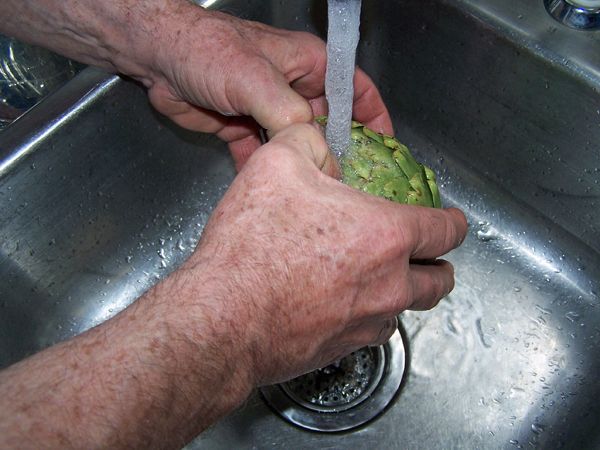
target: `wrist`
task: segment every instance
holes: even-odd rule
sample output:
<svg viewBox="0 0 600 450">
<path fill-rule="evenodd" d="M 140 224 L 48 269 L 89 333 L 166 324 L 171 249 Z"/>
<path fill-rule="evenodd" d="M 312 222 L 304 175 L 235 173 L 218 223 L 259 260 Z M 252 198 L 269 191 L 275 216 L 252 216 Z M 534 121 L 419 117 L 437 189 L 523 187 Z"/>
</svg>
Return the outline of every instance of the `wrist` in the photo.
<svg viewBox="0 0 600 450">
<path fill-rule="evenodd" d="M 203 428 L 240 405 L 250 394 L 255 385 L 254 373 L 251 354 L 248 350 L 241 325 L 230 307 L 235 300 L 223 292 L 221 278 L 209 275 L 214 269 L 203 263 L 194 266 L 193 271 L 182 268 L 158 285 L 143 299 L 151 309 L 152 315 L 159 319 L 166 358 L 172 358 L 172 365 L 177 368 L 176 373 L 168 373 L 169 383 L 180 389 L 185 389 L 194 400 L 195 406 L 201 405 Z"/>
<path fill-rule="evenodd" d="M 31 0 L 7 0 L 0 11 L 0 28 L 1 32 L 35 45 L 40 45 L 75 60 L 113 71 L 118 71 L 135 78 L 147 84 L 152 77 L 152 46 L 156 44 L 157 39 L 155 35 L 157 19 L 153 15 L 160 16 L 160 10 L 169 7 L 161 1 L 133 2 L 129 0 L 117 0 L 109 2 L 100 2 L 93 0 L 68 1 L 58 0 L 46 0 L 42 2 Z"/>
<path fill-rule="evenodd" d="M 145 2 L 123 2 L 120 7 L 99 6 L 98 14 L 104 15 L 93 28 L 98 45 L 98 56 L 116 71 L 141 82 L 145 87 L 149 88 L 159 81 L 170 78 L 166 72 L 172 65 L 173 53 L 176 49 L 178 40 L 184 36 L 184 31 L 192 27 L 199 20 L 198 16 L 204 13 L 204 9 L 186 0 L 154 0 Z"/>
</svg>

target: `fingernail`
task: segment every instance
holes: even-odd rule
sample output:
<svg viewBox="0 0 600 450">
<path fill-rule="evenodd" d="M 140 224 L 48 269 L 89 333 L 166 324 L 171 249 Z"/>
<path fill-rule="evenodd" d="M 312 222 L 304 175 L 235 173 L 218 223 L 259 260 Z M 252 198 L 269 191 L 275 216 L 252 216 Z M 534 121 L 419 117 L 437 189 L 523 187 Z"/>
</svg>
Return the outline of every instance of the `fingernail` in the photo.
<svg viewBox="0 0 600 450">
<path fill-rule="evenodd" d="M 260 128 L 259 131 L 259 135 L 261 142 L 261 144 L 263 144 L 267 143 L 270 139 L 269 133 L 268 130 L 264 129 L 265 128 Z"/>
</svg>

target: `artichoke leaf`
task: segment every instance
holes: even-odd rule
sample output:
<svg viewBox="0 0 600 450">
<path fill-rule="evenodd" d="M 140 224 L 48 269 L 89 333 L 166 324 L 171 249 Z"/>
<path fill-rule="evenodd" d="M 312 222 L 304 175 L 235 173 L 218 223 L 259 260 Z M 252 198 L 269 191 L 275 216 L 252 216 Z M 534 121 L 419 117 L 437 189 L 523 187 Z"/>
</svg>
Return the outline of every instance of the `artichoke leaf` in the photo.
<svg viewBox="0 0 600 450">
<path fill-rule="evenodd" d="M 342 174 L 342 181 L 346 184 L 362 191 L 400 203 L 438 208 L 442 207 L 435 174 L 430 168 L 420 163 L 414 158 L 409 149 L 394 137 L 377 133 L 359 122 L 353 121 L 351 127 L 351 142 L 350 147 L 340 162 Z M 326 125 L 326 116 L 320 116 L 315 119 L 322 126 Z"/>
</svg>

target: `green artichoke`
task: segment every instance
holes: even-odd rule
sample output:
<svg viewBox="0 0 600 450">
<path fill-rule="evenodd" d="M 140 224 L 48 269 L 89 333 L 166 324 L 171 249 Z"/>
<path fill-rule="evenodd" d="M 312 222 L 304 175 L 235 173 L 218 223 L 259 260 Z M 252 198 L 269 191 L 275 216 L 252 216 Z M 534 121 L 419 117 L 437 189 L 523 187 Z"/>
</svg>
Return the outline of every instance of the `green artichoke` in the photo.
<svg viewBox="0 0 600 450">
<path fill-rule="evenodd" d="M 343 183 L 368 193 L 382 197 L 399 203 L 441 208 L 441 202 L 434 172 L 428 167 L 416 161 L 407 147 L 393 137 L 377 133 L 360 123 L 353 121 L 351 132 L 351 146 L 340 162 Z M 325 125 L 327 119 L 324 115 L 315 119 L 319 124 Z"/>
</svg>

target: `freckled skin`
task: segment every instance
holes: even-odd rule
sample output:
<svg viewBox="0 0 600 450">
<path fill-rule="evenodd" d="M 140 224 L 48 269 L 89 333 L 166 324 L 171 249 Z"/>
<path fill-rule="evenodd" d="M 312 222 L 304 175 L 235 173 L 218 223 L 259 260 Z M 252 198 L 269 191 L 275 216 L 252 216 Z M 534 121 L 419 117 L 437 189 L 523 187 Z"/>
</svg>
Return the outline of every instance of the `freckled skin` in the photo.
<svg viewBox="0 0 600 450">
<path fill-rule="evenodd" d="M 330 158 L 323 137 L 310 125 L 294 125 L 275 135 L 270 143 L 260 148 L 239 174 L 209 220 L 197 249 L 182 267 L 117 316 L 71 340 L 51 347 L 0 372 L 0 448 L 47 446 L 65 448 L 179 448 L 212 423 L 241 404 L 255 386 L 279 382 L 324 365 L 364 345 L 382 343 L 394 332 L 392 318 L 406 308 L 431 308 L 453 287 L 453 268 L 445 262 L 424 266 L 410 264 L 412 259 L 434 259 L 461 243 L 467 227 L 461 212 L 398 205 L 345 186 L 332 177 L 336 165 L 322 162 Z M 245 205 L 251 197 L 254 210 Z M 327 173 L 319 172 L 321 166 L 329 168 Z"/>
<path fill-rule="evenodd" d="M 466 231 L 465 217 L 457 211 L 399 206 L 338 183 L 339 172 L 320 134 L 306 123 L 327 111 L 324 94 L 325 48 L 323 41 L 307 33 L 291 32 L 205 10 L 186 0 L 4 0 L 0 9 L 0 32 L 44 46 L 77 60 L 132 77 L 146 86 L 152 106 L 182 127 L 216 134 L 228 143 L 240 173 L 210 219 L 197 250 L 182 267 L 117 316 L 71 340 L 57 344 L 0 372 L 0 448 L 180 448 L 196 435 L 243 402 L 254 387 L 292 377 L 325 364 L 363 345 L 385 342 L 393 331 L 391 318 L 406 308 L 423 309 L 433 307 L 453 286 L 452 266 L 445 262 L 420 266 L 412 260 L 433 260 L 461 243 Z M 357 69 L 353 110 L 356 118 L 378 132 L 393 134 L 390 118 L 377 90 L 366 74 Z M 265 128 L 274 139 L 260 149 L 259 127 Z"/>
<path fill-rule="evenodd" d="M 215 133 L 228 143 L 237 166 L 241 168 L 249 157 L 261 145 L 260 128 L 276 132 L 293 123 L 310 122 L 315 115 L 325 114 L 327 107 L 324 92 L 326 57 L 324 41 L 311 34 L 277 29 L 260 23 L 242 20 L 227 14 L 204 10 L 188 0 L 115 0 L 108 2 L 93 0 L 45 0 L 42 4 L 35 0 L 4 0 L 0 9 L 0 31 L 46 47 L 82 62 L 125 74 L 139 81 L 148 88 L 150 101 L 157 110 L 181 126 L 196 131 Z M 358 68 L 355 78 L 355 98 L 353 110 L 356 118 L 378 132 L 393 134 L 391 119 L 378 91 L 368 76 Z"/>
<path fill-rule="evenodd" d="M 255 318 L 244 315 L 243 304 L 237 313 L 247 325 L 244 330 L 255 338 L 270 342 L 259 353 L 260 366 L 255 369 L 261 384 L 276 382 L 294 375 L 294 367 L 304 359 L 303 371 L 321 366 L 328 362 L 323 355 L 338 357 L 379 337 L 382 322 L 403 310 L 414 306 L 420 309 L 434 306 L 442 295 L 452 287 L 452 270 L 448 263 L 439 263 L 431 268 L 432 276 L 441 278 L 440 284 L 425 280 L 415 288 L 410 281 L 410 260 L 420 255 L 411 255 L 416 223 L 409 219 L 417 207 L 399 206 L 348 187 L 310 167 L 306 160 L 298 159 L 296 164 L 289 164 L 298 157 L 298 150 L 279 145 L 280 141 L 275 139 L 259 150 L 235 181 L 223 200 L 223 206 L 235 203 L 241 192 L 253 192 L 253 199 L 269 211 L 269 221 L 256 221 L 253 213 L 239 206 L 228 206 L 221 216 L 222 205 L 217 208 L 217 213 L 207 226 L 198 253 L 218 254 L 225 262 L 236 261 L 240 270 L 240 277 L 230 281 L 254 286 L 269 285 L 267 290 L 251 289 L 244 301 L 259 306 L 251 312 L 265 317 L 258 327 L 251 326 Z M 428 249 L 424 254 L 434 258 L 455 245 L 462 230 L 459 225 L 451 235 L 437 235 L 437 250 Z M 438 215 L 444 223 L 457 212 L 436 211 L 428 208 L 418 222 L 422 227 L 435 223 Z M 326 149 L 321 137 L 310 127 L 297 127 L 296 132 L 303 131 L 316 140 L 314 144 L 325 155 Z M 307 328 L 319 330 L 320 340 L 314 334 L 294 348 L 290 343 Z M 217 253 L 213 237 L 220 233 L 230 236 L 228 240 L 221 242 Z M 318 323 L 310 325 L 307 317 L 302 320 L 288 311 L 304 312 Z M 344 334 L 344 329 L 362 326 L 370 332 Z M 266 354 L 283 354 L 270 365 Z M 434 293 L 427 290 L 435 285 L 439 292 Z M 260 176 L 266 172 L 274 175 L 268 177 Z M 320 159 L 313 154 L 313 161 Z"/>
</svg>

